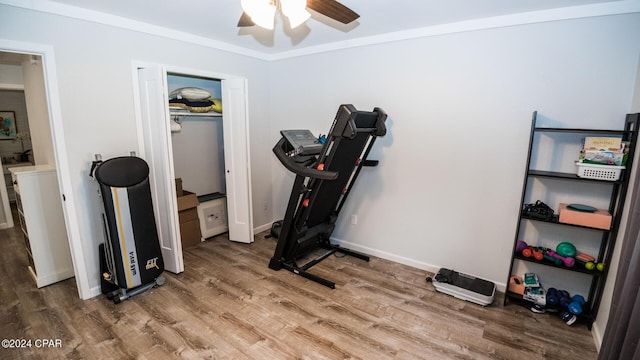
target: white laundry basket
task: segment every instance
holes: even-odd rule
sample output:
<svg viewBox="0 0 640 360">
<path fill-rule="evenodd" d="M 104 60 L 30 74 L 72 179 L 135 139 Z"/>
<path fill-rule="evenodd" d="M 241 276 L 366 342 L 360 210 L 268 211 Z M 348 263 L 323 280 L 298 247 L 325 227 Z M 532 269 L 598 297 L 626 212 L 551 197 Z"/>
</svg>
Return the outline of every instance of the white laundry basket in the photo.
<svg viewBox="0 0 640 360">
<path fill-rule="evenodd" d="M 585 178 L 601 180 L 612 181 L 617 181 L 620 177 L 622 170 L 625 169 L 625 166 L 608 165 L 588 164 L 577 162 L 575 163 L 578 167 L 578 177 Z"/>
</svg>

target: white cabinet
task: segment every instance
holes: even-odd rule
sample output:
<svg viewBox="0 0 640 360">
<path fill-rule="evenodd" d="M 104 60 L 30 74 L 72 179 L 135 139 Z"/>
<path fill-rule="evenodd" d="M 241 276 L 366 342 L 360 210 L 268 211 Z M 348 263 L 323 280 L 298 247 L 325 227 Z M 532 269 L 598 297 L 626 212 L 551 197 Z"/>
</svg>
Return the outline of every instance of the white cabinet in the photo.
<svg viewBox="0 0 640 360">
<path fill-rule="evenodd" d="M 8 198 L 10 202 L 15 202 L 15 195 L 12 182 L 11 174 L 9 170 L 10 168 L 15 167 L 23 167 L 28 166 L 33 164 L 26 162 L 22 162 L 24 163 L 6 164 L 3 167 L 3 174 L 5 178 L 5 182 L 7 190 Z"/>
<path fill-rule="evenodd" d="M 74 274 L 65 224 L 61 197 L 55 167 L 51 165 L 34 165 L 36 166 L 14 167 L 9 169 L 11 174 L 13 187 L 15 192 L 19 221 L 24 237 L 25 246 L 30 263 L 28 269 L 35 281 L 38 288 L 73 277 Z"/>
</svg>

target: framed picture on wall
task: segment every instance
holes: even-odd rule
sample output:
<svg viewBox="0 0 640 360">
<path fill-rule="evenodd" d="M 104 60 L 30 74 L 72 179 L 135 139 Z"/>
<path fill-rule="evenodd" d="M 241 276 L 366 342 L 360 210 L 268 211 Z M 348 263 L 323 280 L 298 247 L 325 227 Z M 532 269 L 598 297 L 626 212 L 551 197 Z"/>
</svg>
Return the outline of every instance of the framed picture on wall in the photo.
<svg viewBox="0 0 640 360">
<path fill-rule="evenodd" d="M 16 126 L 15 111 L 0 111 L 0 140 L 15 139 L 17 133 Z"/>
</svg>

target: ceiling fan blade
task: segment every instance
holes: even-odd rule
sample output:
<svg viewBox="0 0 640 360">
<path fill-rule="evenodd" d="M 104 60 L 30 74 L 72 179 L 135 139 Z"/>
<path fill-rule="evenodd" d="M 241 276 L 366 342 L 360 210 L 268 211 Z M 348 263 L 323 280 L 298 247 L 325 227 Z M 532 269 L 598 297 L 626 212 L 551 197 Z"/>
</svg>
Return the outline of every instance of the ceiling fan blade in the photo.
<svg viewBox="0 0 640 360">
<path fill-rule="evenodd" d="M 307 7 L 315 11 L 333 19 L 342 23 L 347 24 L 359 18 L 360 16 L 349 8 L 334 0 L 307 0 Z"/>
<path fill-rule="evenodd" d="M 238 22 L 237 26 L 240 27 L 245 27 L 254 26 L 255 24 L 251 19 L 246 12 L 243 12 Z"/>
</svg>

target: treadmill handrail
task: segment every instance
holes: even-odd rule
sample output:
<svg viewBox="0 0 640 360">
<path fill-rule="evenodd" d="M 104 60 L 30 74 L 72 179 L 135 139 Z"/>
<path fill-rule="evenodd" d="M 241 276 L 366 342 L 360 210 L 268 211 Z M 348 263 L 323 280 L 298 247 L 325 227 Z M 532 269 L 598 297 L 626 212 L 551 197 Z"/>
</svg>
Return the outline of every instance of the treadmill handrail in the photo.
<svg viewBox="0 0 640 360">
<path fill-rule="evenodd" d="M 283 147 L 284 143 L 286 140 L 284 137 L 274 146 L 273 151 L 280 162 L 290 171 L 298 175 L 323 180 L 334 180 L 338 178 L 338 173 L 331 171 L 323 171 L 302 166 L 297 163 L 289 156 L 284 152 Z"/>
</svg>

